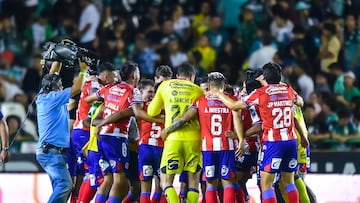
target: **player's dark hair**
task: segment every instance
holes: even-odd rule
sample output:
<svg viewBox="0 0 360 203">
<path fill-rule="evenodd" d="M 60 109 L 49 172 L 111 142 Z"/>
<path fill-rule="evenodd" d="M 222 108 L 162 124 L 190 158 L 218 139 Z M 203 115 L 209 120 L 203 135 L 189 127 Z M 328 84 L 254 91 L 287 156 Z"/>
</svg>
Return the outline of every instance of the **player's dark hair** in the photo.
<svg viewBox="0 0 360 203">
<path fill-rule="evenodd" d="M 208 81 L 210 86 L 214 87 L 223 88 L 226 83 L 226 81 L 227 81 L 225 77 L 222 73 L 218 72 L 212 72 L 208 74 Z"/>
<path fill-rule="evenodd" d="M 198 85 L 200 85 L 204 83 L 208 83 L 208 77 L 206 76 L 207 77 L 203 77 L 197 78 L 196 83 Z"/>
<path fill-rule="evenodd" d="M 170 66 L 166 65 L 161 65 L 157 67 L 155 71 L 155 77 L 162 77 L 160 76 L 164 77 L 171 78 L 173 77 L 173 72 Z"/>
<path fill-rule="evenodd" d="M 195 70 L 194 66 L 189 63 L 184 63 L 180 64 L 177 68 L 177 74 L 181 76 L 188 77 L 190 77 L 196 73 Z"/>
<path fill-rule="evenodd" d="M 268 63 L 263 66 L 263 74 L 264 78 L 268 84 L 278 84 L 281 80 L 281 75 L 282 69 L 279 64 L 273 63 Z"/>
<path fill-rule="evenodd" d="M 233 87 L 234 86 L 228 85 L 230 84 L 226 84 L 225 87 L 224 92 L 228 93 L 234 96 L 235 95 L 235 91 Z"/>
<path fill-rule="evenodd" d="M 139 70 L 138 65 L 137 63 L 131 62 L 125 62 L 122 67 L 120 71 L 120 74 L 122 81 L 125 81 L 129 80 L 131 76 L 135 71 Z"/>
<path fill-rule="evenodd" d="M 258 81 L 254 79 L 248 79 L 245 81 L 246 89 L 247 94 L 249 94 L 256 89 L 262 87 L 262 84 Z"/>
<path fill-rule="evenodd" d="M 102 62 L 97 68 L 97 74 L 99 75 L 104 72 L 107 71 L 114 71 L 115 69 L 114 65 L 112 63 L 108 62 Z"/>
<path fill-rule="evenodd" d="M 249 69 L 246 71 L 246 75 L 247 79 L 251 79 L 255 80 L 258 77 L 263 74 L 263 70 L 260 68 L 251 68 L 253 69 Z"/>
<path fill-rule="evenodd" d="M 149 79 L 144 79 L 140 81 L 138 85 L 138 89 L 144 89 L 148 86 L 154 86 L 154 81 Z"/>
</svg>

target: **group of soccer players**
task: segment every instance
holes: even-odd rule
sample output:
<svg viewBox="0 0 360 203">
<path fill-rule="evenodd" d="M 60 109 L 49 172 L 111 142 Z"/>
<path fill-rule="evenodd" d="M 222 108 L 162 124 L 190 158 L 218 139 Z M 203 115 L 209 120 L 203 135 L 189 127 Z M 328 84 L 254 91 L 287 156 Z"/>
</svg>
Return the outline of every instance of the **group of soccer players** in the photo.
<svg viewBox="0 0 360 203">
<path fill-rule="evenodd" d="M 306 148 L 308 144 L 306 128 L 301 116 L 294 116 L 301 114 L 302 99 L 290 86 L 280 83 L 281 75 L 281 67 L 274 63 L 267 63 L 263 68 L 249 71 L 242 91 L 237 93 L 226 88 L 226 79 L 220 72 L 213 72 L 199 85 L 195 84 L 195 70 L 192 65 L 185 63 L 176 68 L 176 76 L 174 80 L 172 69 L 165 65 L 157 67 L 154 80 L 145 79 L 140 81 L 140 72 L 136 63 L 126 62 L 118 73 L 111 63 L 106 62 L 99 65 L 96 73 L 91 73 L 83 87 L 79 100 L 72 132 L 72 150 L 68 150 L 68 167 L 75 183 L 70 202 L 90 202 L 94 197 L 96 203 L 135 202 L 147 203 L 154 202 L 181 202 L 197 203 L 199 199 L 199 183 L 202 183 L 203 202 L 211 203 L 220 202 L 228 203 L 235 202 L 240 203 L 250 201 L 246 188 L 246 182 L 258 167 L 262 203 L 282 201 L 289 202 L 310 202 L 304 183 L 301 178 L 295 175 L 299 168 L 298 161 L 298 148 Z M 186 177 L 179 196 L 173 186 L 175 174 L 181 174 Z M 282 194 L 277 195 L 274 188 L 277 184 Z M 153 178 L 155 183 L 155 191 L 152 191 Z"/>
</svg>

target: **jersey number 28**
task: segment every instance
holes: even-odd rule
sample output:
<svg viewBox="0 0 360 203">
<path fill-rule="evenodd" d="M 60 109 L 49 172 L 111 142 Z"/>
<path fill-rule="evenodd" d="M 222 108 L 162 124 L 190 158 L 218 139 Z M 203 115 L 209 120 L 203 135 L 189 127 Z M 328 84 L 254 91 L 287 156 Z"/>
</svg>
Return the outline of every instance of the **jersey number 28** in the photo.
<svg viewBox="0 0 360 203">
<path fill-rule="evenodd" d="M 275 117 L 273 121 L 273 127 L 276 129 L 278 129 L 286 127 L 290 127 L 291 123 L 291 116 L 292 110 L 290 107 L 289 107 L 282 108 L 274 108 L 272 111 L 272 116 L 274 116 Z"/>
</svg>

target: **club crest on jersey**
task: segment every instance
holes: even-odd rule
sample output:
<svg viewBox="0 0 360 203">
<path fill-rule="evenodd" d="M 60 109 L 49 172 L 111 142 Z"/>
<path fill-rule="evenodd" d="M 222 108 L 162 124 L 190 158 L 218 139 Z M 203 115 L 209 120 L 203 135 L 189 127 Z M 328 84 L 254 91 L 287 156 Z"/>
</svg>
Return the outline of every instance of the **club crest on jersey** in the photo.
<svg viewBox="0 0 360 203">
<path fill-rule="evenodd" d="M 297 160 L 295 159 L 291 159 L 289 163 L 289 168 L 295 168 L 298 164 Z"/>
<path fill-rule="evenodd" d="M 215 105 L 215 101 L 213 100 L 209 100 L 208 102 L 208 106 L 214 106 Z"/>
<path fill-rule="evenodd" d="M 271 97 L 270 95 L 270 101 L 274 101 L 277 100 L 277 96 L 276 95 L 272 95 Z"/>
</svg>

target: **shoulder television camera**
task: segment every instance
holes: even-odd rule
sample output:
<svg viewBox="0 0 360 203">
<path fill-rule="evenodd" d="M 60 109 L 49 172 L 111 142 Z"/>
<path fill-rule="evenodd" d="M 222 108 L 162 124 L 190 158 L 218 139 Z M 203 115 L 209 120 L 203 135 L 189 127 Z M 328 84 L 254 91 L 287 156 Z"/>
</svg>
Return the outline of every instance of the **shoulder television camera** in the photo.
<svg viewBox="0 0 360 203">
<path fill-rule="evenodd" d="M 96 70 L 96 68 L 100 62 L 100 60 L 96 53 L 93 52 L 85 48 L 77 46 L 73 41 L 66 39 L 59 42 L 60 43 L 50 42 L 46 42 L 44 46 L 43 45 L 44 50 L 42 53 L 42 59 L 46 61 L 58 61 L 62 63 L 66 67 L 75 67 L 79 59 L 90 67 L 90 70 Z"/>
</svg>

